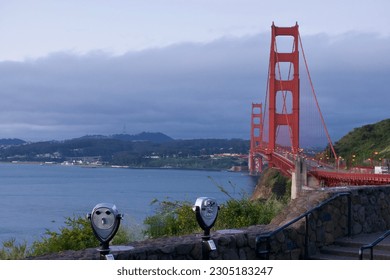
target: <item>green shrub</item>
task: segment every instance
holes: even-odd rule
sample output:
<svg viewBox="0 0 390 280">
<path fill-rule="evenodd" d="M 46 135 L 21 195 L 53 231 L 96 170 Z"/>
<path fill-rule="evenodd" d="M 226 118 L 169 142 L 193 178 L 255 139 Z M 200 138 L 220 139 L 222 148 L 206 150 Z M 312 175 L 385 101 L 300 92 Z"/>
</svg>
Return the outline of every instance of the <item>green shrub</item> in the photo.
<svg viewBox="0 0 390 280">
<path fill-rule="evenodd" d="M 111 242 L 114 245 L 121 245 L 132 242 L 133 241 L 137 238 L 133 232 L 134 231 L 130 228 L 125 227 L 121 224 L 115 236 Z"/>
<path fill-rule="evenodd" d="M 283 207 L 284 203 L 280 200 L 274 198 L 264 201 L 252 201 L 247 198 L 235 199 L 231 198 L 226 203 L 222 204 L 217 221 L 214 228 L 216 229 L 239 228 L 259 224 L 268 224 L 279 212 Z M 153 238 L 165 236 L 171 236 L 188 234 L 201 231 L 196 221 L 195 214 L 192 209 L 190 202 L 179 202 L 161 201 L 155 215 L 150 216 L 145 219 L 144 223 L 148 226 L 145 232 L 146 236 Z"/>
<path fill-rule="evenodd" d="M 58 252 L 68 250 L 80 250 L 88 248 L 99 247 L 99 242 L 94 235 L 89 220 L 83 217 L 74 217 L 70 218 L 68 217 L 65 221 L 66 226 L 61 228 L 59 233 L 54 231 L 46 230 L 45 236 L 39 241 L 34 242 L 31 249 L 31 255 L 35 256 L 50 253 Z M 111 244 L 123 244 L 131 242 L 132 238 L 132 235 L 129 229 L 126 229 L 121 226 L 118 231 Z"/>
<path fill-rule="evenodd" d="M 263 201 L 252 201 L 246 198 L 242 198 L 240 199 L 229 199 L 226 203 L 221 205 L 218 218 L 215 227 L 216 229 L 239 228 L 246 227 L 251 225 L 268 224 L 279 212 L 283 207 L 283 203 L 278 200 L 273 198 Z"/>
<path fill-rule="evenodd" d="M 4 241 L 2 244 L 3 247 L 0 250 L 0 260 L 15 260 L 24 259 L 28 254 L 27 244 L 28 243 L 24 242 L 21 244 L 16 244 L 16 243 L 15 239 L 11 239 L 7 241 Z"/>
<path fill-rule="evenodd" d="M 80 250 L 88 248 L 99 247 L 99 242 L 94 235 L 89 220 L 83 217 L 74 217 L 76 216 L 66 218 L 64 227 L 60 228 L 58 232 L 47 230 L 41 240 L 35 241 L 29 249 L 26 242 L 20 244 L 16 244 L 15 239 L 3 242 L 2 247 L 0 250 L 0 260 L 10 260 L 23 259 L 29 256 L 36 256 L 50 253 L 54 253 L 69 250 Z M 125 244 L 130 242 L 139 237 L 136 230 L 126 227 L 122 224 L 111 243 L 114 245 Z"/>
<path fill-rule="evenodd" d="M 66 218 L 65 223 L 66 226 L 61 228 L 59 233 L 54 231 L 46 230 L 45 235 L 40 241 L 35 241 L 32 246 L 32 255 L 40 255 L 48 253 L 58 252 L 66 250 L 78 250 L 86 248 L 95 247 L 99 245 L 99 243 L 95 237 L 91 228 L 90 223 L 86 218 L 73 216 L 75 217 L 69 218 L 71 217 Z"/>
<path fill-rule="evenodd" d="M 174 201 L 176 202 L 165 201 L 159 202 L 159 207 L 156 214 L 148 217 L 144 220 L 144 224 L 148 226 L 144 233 L 147 237 L 156 238 L 154 237 L 169 236 L 187 234 L 195 231 L 198 226 L 196 221 L 194 218 L 194 214 L 192 210 L 192 206 L 189 202 L 183 201 L 185 202 Z"/>
</svg>

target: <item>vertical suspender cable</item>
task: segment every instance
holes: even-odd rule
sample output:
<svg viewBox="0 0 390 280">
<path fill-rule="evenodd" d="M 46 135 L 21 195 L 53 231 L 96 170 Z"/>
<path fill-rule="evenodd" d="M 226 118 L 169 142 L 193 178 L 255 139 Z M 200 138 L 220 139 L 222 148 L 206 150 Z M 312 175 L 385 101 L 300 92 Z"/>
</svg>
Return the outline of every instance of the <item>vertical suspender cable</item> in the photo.
<svg viewBox="0 0 390 280">
<path fill-rule="evenodd" d="M 270 71 L 271 60 L 270 58 L 269 63 L 267 77 L 266 94 L 265 98 L 262 122 L 263 122 L 262 127 L 263 130 L 262 135 L 262 142 L 261 144 L 263 148 L 264 138 L 264 124 L 266 119 L 267 113 L 267 102 L 269 95 L 269 89 Z M 269 134 L 268 132 L 267 139 L 267 146 L 268 148 L 269 138 Z M 268 125 L 268 131 L 269 129 L 269 124 Z M 267 119 L 268 121 L 269 122 L 269 119 Z M 272 46 L 272 43 L 271 44 Z"/>
<path fill-rule="evenodd" d="M 325 130 L 326 135 L 332 152 L 335 158 L 337 164 L 338 160 L 338 158 L 328 132 L 322 113 L 320 108 L 319 105 L 316 95 L 312 81 L 308 67 L 301 39 L 300 35 L 298 32 L 299 42 L 301 47 L 304 60 L 306 69 L 311 87 L 313 96 L 319 113 L 320 115 L 321 121 Z"/>
</svg>

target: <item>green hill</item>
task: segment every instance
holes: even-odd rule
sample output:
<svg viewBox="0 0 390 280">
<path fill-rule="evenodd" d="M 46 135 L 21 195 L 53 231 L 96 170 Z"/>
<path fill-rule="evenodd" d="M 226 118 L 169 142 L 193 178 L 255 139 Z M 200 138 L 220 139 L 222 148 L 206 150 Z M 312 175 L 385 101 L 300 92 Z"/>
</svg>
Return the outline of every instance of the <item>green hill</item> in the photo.
<svg viewBox="0 0 390 280">
<path fill-rule="evenodd" d="M 374 124 L 365 125 L 350 132 L 335 143 L 335 148 L 337 155 L 345 159 L 348 165 L 371 164 L 371 159 L 376 164 L 385 159 L 390 159 L 390 119 L 386 119 Z"/>
</svg>

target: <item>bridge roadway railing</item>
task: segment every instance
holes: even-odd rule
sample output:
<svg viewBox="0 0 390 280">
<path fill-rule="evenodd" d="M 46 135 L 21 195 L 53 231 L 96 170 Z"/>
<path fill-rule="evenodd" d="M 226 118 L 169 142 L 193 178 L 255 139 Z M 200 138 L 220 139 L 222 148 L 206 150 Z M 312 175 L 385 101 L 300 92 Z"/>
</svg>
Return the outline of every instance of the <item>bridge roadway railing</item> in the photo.
<svg viewBox="0 0 390 280">
<path fill-rule="evenodd" d="M 334 186 L 347 185 L 381 185 L 390 184 L 390 174 L 381 174 L 359 173 L 352 173 L 337 171 L 321 170 L 317 170 L 319 169 L 310 171 L 311 175 L 324 182 L 325 185 L 330 187 Z"/>
<path fill-rule="evenodd" d="M 262 145 L 257 146 L 254 152 L 257 153 L 261 154 L 271 165 L 277 168 L 286 176 L 292 177 L 291 176 L 292 172 L 295 168 L 295 164 L 294 162 L 296 155 L 293 154 L 286 149 L 282 147 L 277 147 L 277 149 L 273 151 L 269 150 L 266 142 L 263 142 Z"/>
<path fill-rule="evenodd" d="M 270 158 L 271 159 L 271 163 L 276 167 L 279 168 L 282 173 L 288 176 L 291 176 L 292 170 L 294 170 L 295 166 L 294 162 L 288 158 L 278 153 L 274 152 L 273 152 Z"/>
</svg>

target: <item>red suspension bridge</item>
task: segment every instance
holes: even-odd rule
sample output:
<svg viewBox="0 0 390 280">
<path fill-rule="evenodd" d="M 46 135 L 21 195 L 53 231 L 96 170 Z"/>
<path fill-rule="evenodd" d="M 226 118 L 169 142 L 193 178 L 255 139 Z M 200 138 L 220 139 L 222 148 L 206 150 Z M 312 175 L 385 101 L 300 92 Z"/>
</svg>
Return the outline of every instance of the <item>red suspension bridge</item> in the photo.
<svg viewBox="0 0 390 280">
<path fill-rule="evenodd" d="M 368 172 L 356 172 L 340 169 L 340 160 L 335 151 L 319 106 L 303 48 L 297 24 L 291 27 L 278 27 L 273 24 L 272 31 L 267 85 L 265 103 L 252 103 L 249 165 L 250 174 L 259 174 L 262 170 L 264 162 L 268 162 L 269 167 L 278 169 L 285 175 L 293 178 L 293 182 L 299 190 L 302 186 L 332 186 L 355 185 L 377 185 L 390 184 L 390 174 L 375 174 Z M 321 126 L 320 132 L 326 140 L 334 163 L 325 162 L 325 158 L 316 158 L 309 156 L 300 145 L 300 135 L 304 135 L 305 139 L 321 139 L 311 132 L 318 130 Z M 286 42 L 291 44 L 291 50 L 278 51 L 278 47 Z M 301 82 L 306 81 L 306 92 L 300 92 L 304 87 Z M 304 65 L 300 67 L 300 53 L 303 57 Z M 307 74 L 300 78 L 300 68 Z M 308 95 L 303 94 L 310 91 Z"/>
</svg>

